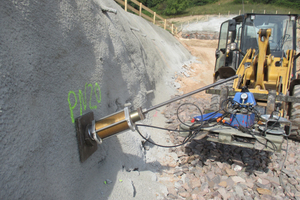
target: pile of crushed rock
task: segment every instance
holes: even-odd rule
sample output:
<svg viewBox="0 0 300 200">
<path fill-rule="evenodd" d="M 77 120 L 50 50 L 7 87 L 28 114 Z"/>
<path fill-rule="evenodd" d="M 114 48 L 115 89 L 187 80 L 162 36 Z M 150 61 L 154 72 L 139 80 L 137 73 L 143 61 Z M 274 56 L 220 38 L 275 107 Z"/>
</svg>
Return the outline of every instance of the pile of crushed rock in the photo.
<svg viewBox="0 0 300 200">
<path fill-rule="evenodd" d="M 219 32 L 215 31 L 216 32 L 202 32 L 186 33 L 182 33 L 181 36 L 182 38 L 189 39 L 193 39 L 210 40 L 215 40 L 219 39 Z"/>
<path fill-rule="evenodd" d="M 300 147 L 299 142 L 290 140 L 284 142 L 282 146 L 283 150 L 279 153 L 268 152 L 218 143 L 210 142 L 205 139 L 197 140 L 197 136 L 193 141 L 183 146 L 169 149 L 173 156 L 168 164 L 170 168 L 162 171 L 157 180 L 167 186 L 168 192 L 166 199 L 191 199 L 195 200 L 200 199 L 273 199 L 300 199 Z M 178 106 L 187 103 L 193 103 L 203 110 L 209 107 L 209 101 L 204 99 L 201 100 L 191 97 L 169 104 L 163 112 L 166 118 L 167 128 L 176 129 L 180 123 L 177 117 L 177 112 Z M 188 109 L 180 109 L 178 115 L 182 121 L 189 121 L 198 111 L 195 106 L 188 106 Z M 171 142 L 178 144 L 184 140 L 185 136 L 175 131 L 169 132 Z M 286 149 L 289 150 L 286 157 Z M 284 168 L 281 169 L 282 163 Z"/>
</svg>

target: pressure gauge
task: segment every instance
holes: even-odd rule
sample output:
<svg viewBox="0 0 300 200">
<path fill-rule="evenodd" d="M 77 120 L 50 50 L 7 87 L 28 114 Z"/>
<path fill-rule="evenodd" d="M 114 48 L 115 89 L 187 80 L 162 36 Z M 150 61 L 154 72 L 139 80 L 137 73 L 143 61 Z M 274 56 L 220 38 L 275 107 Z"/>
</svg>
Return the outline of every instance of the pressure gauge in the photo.
<svg viewBox="0 0 300 200">
<path fill-rule="evenodd" d="M 241 96 L 240 96 L 243 101 L 247 99 L 248 95 L 246 93 L 242 93 Z"/>
</svg>

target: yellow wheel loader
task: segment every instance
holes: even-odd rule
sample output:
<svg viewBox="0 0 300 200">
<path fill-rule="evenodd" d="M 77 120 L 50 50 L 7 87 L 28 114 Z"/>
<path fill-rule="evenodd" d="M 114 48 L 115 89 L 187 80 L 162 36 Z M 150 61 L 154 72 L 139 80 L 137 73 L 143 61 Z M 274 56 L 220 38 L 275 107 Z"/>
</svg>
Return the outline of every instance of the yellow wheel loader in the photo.
<svg viewBox="0 0 300 200">
<path fill-rule="evenodd" d="M 97 144 L 101 144 L 103 139 L 127 129 L 136 130 L 147 142 L 163 147 L 175 147 L 183 145 L 195 138 L 202 139 L 207 136 L 208 141 L 216 142 L 243 147 L 269 151 L 280 151 L 284 137 L 290 136 L 292 124 L 287 118 L 296 123 L 300 115 L 300 80 L 297 74 L 295 61 L 300 54 L 296 55 L 296 23 L 299 15 L 265 15 L 252 13 L 238 16 L 221 24 L 219 43 L 216 53 L 216 66 L 214 76 L 215 83 L 145 109 L 139 108 L 133 111 L 126 107 L 122 110 L 97 120 L 94 119 L 94 113 L 90 112 L 76 118 L 76 129 L 80 159 L 82 163 L 97 150 Z M 179 131 L 187 134 L 181 144 L 166 146 L 157 144 L 145 138 L 139 130 L 139 126 L 162 129 L 158 127 L 135 123 L 145 118 L 146 114 L 158 108 L 205 90 L 213 95 L 212 103 L 216 106 L 214 111 L 203 115 L 201 109 L 197 107 L 200 115 L 194 117 L 191 123 L 184 123 L 178 118 L 181 122 Z M 231 80 L 231 87 L 218 87 L 230 83 Z M 279 112 L 281 116 L 274 116 Z M 235 98 L 227 98 L 233 96 Z"/>
<path fill-rule="evenodd" d="M 211 110 L 220 110 L 224 100 L 245 88 L 253 94 L 257 103 L 256 109 L 262 114 L 270 114 L 274 111 L 278 111 L 281 117 L 289 119 L 292 123 L 291 131 L 292 135 L 297 136 L 300 125 L 300 78 L 297 72 L 296 59 L 300 56 L 296 52 L 296 33 L 297 19 L 299 23 L 299 16 L 295 14 L 279 15 L 250 13 L 242 15 L 236 17 L 223 23 L 220 28 L 218 48 L 216 51 L 216 62 L 214 76 L 214 82 L 235 75 L 239 76 L 231 85 L 221 86 L 217 88 L 207 90 L 206 92 L 212 94 Z"/>
</svg>

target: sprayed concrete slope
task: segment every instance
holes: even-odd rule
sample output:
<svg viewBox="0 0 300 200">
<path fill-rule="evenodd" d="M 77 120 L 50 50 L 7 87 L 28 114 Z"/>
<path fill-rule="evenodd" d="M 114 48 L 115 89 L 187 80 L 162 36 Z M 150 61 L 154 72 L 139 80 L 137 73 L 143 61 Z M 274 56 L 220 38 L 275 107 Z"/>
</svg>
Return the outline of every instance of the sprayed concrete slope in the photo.
<svg viewBox="0 0 300 200">
<path fill-rule="evenodd" d="M 181 46 L 169 33 L 137 16 L 127 13 L 112 0 L 83 0 L 41 1 L 37 0 L 19 1 L 8 0 L 0 2 L 0 106 L 0 199 L 133 199 L 153 199 L 161 197 L 166 193 L 166 188 L 158 182 L 155 173 L 163 167 L 158 163 L 145 163 L 145 152 L 141 145 L 141 139 L 136 133 L 129 131 L 107 139 L 86 162 L 80 164 L 75 129 L 73 119 L 92 110 L 98 119 L 122 109 L 125 103 L 132 103 L 132 109 L 142 106 L 147 107 L 156 101 L 168 99 L 175 90 L 170 83 L 175 71 L 179 70 L 183 64 L 192 58 L 188 51 Z M 101 12 L 101 6 L 109 7 L 117 10 L 117 14 Z M 145 95 L 147 90 L 155 90 L 151 95 Z"/>
<path fill-rule="evenodd" d="M 203 32 L 219 32 L 221 24 L 225 21 L 231 19 L 237 15 L 232 15 L 230 16 L 224 17 L 218 18 L 220 17 L 210 17 L 208 20 L 204 21 L 194 22 L 190 24 L 184 26 L 182 32 L 185 33 Z"/>
</svg>

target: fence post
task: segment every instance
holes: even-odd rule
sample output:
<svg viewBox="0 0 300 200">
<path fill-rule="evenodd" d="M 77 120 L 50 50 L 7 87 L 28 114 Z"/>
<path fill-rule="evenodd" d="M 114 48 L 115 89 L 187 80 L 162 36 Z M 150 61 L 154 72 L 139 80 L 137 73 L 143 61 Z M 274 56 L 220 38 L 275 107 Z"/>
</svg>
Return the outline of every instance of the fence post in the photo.
<svg viewBox="0 0 300 200">
<path fill-rule="evenodd" d="M 164 30 L 166 30 L 166 19 L 164 19 Z"/>
<path fill-rule="evenodd" d="M 142 12 L 142 3 L 139 3 L 139 16 L 141 16 Z"/>
<path fill-rule="evenodd" d="M 173 30 L 173 23 L 172 26 L 172 31 L 171 29 L 172 35 L 174 33 Z"/>
<path fill-rule="evenodd" d="M 277 10 L 276 9 L 276 14 L 278 14 Z"/>
<path fill-rule="evenodd" d="M 239 16 L 241 14 L 241 10 L 239 10 Z"/>
<path fill-rule="evenodd" d="M 125 0 L 125 7 L 124 9 L 127 13 L 127 0 Z"/>
<path fill-rule="evenodd" d="M 156 12 L 154 12 L 153 20 L 153 24 L 155 24 L 155 22 Z"/>
<path fill-rule="evenodd" d="M 290 14 L 292 12 L 287 13 Z"/>
<path fill-rule="evenodd" d="M 264 15 L 266 12 L 266 10 L 264 10 Z"/>
<path fill-rule="evenodd" d="M 253 10 L 252 8 L 252 12 L 253 14 Z"/>
<path fill-rule="evenodd" d="M 230 11 L 228 11 L 228 17 L 230 15 Z"/>
</svg>

